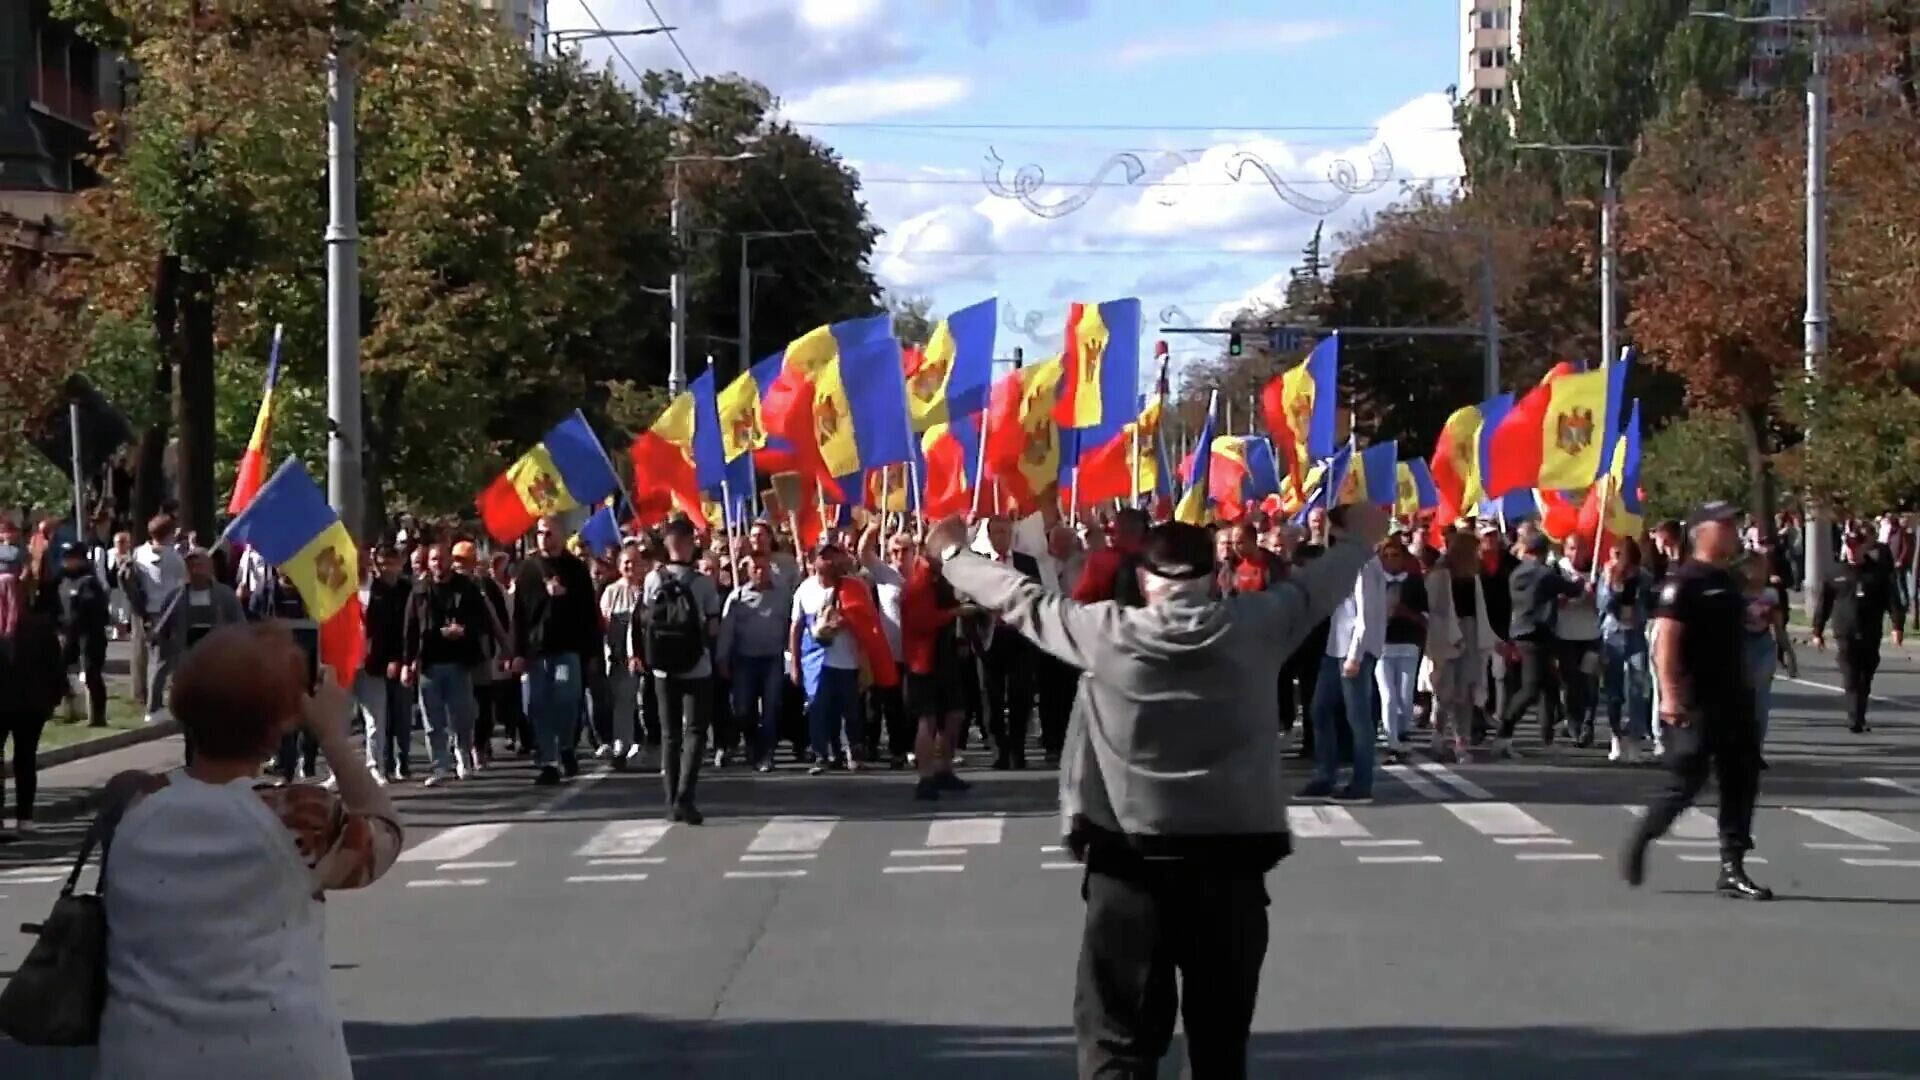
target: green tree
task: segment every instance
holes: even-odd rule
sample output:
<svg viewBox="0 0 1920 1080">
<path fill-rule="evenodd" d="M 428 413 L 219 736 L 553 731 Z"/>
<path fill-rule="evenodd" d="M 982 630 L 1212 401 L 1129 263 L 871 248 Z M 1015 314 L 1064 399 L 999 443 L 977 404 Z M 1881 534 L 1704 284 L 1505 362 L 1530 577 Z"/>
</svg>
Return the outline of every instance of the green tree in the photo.
<svg viewBox="0 0 1920 1080">
<path fill-rule="evenodd" d="M 1666 518 L 1684 519 L 1694 508 L 1707 501 L 1742 502 L 1749 489 L 1744 422 L 1740 416 L 1725 410 L 1704 410 L 1675 421 L 1650 435 L 1644 444 L 1641 483 L 1646 494 L 1645 515 L 1650 522 Z"/>
<path fill-rule="evenodd" d="M 1890 508 L 1912 507 L 1920 493 L 1920 395 L 1883 374 L 1859 381 L 1831 372 L 1809 382 L 1798 382 L 1780 397 L 1781 413 L 1797 427 L 1817 434 L 1780 455 L 1782 477 L 1834 512 L 1870 517 Z"/>
</svg>

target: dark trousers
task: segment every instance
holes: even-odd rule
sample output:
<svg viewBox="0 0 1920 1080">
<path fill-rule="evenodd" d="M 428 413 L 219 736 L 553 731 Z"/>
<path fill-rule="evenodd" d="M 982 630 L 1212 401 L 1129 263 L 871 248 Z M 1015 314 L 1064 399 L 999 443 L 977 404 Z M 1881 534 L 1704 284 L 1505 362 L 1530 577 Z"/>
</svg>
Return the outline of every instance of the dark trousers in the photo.
<svg viewBox="0 0 1920 1080">
<path fill-rule="evenodd" d="M 585 685 L 585 701 L 587 709 L 591 743 L 596 748 L 610 745 L 613 741 L 612 716 L 613 712 L 612 689 L 604 664 L 597 656 L 583 662 Z"/>
<path fill-rule="evenodd" d="M 708 678 L 655 677 L 655 685 L 664 726 L 664 745 L 660 764 L 667 806 L 684 808 L 693 806 L 697 782 L 706 749 L 707 731 L 713 712 L 713 682 Z"/>
<path fill-rule="evenodd" d="M 1556 674 L 1562 691 L 1563 714 L 1568 726 L 1576 737 L 1583 733 L 1592 733 L 1594 726 L 1594 711 L 1597 698 L 1594 678 L 1585 671 L 1586 659 L 1597 652 L 1599 641 L 1578 641 L 1556 640 L 1555 645 Z"/>
<path fill-rule="evenodd" d="M 311 777 L 317 773 L 318 743 L 304 731 L 295 731 L 283 736 L 274 759 L 273 772 L 289 783 L 296 778 L 296 765 L 299 777 Z"/>
<path fill-rule="evenodd" d="M 514 727 L 507 714 L 510 701 L 517 709 L 518 699 L 517 681 L 509 679 L 484 683 L 476 682 L 473 688 L 477 707 L 474 743 L 484 761 L 492 758 L 492 740 L 497 729 L 512 733 Z"/>
<path fill-rule="evenodd" d="M 1712 773 L 1717 780 L 1719 795 L 1718 822 L 1722 857 L 1736 856 L 1752 849 L 1751 826 L 1759 779 L 1759 748 L 1751 706 L 1719 710 L 1710 715 L 1694 714 L 1686 725 L 1665 728 L 1667 777 L 1665 793 L 1651 804 L 1639 827 L 1643 844 L 1663 836 L 1682 813 L 1691 806 Z"/>
<path fill-rule="evenodd" d="M 1518 686 L 1508 697 L 1502 712 L 1498 738 L 1511 739 L 1520 721 L 1537 702 L 1541 710 L 1541 738 L 1543 743 L 1551 743 L 1559 709 L 1558 691 L 1553 652 L 1554 642 L 1550 640 L 1517 640 L 1512 643 L 1517 654 Z"/>
<path fill-rule="evenodd" d="M 0 761 L 4 761 L 5 743 L 11 743 L 11 761 L 16 790 L 16 820 L 23 823 L 33 820 L 33 803 L 37 790 L 37 750 L 41 735 L 49 716 L 42 713 L 28 713 L 8 710 L 0 713 Z M 4 774 L 0 774 L 0 810 L 4 803 Z"/>
<path fill-rule="evenodd" d="M 1036 654 L 1036 683 L 1041 744 L 1045 755 L 1057 759 L 1062 751 L 1080 677 L 1079 670 L 1048 655 Z"/>
<path fill-rule="evenodd" d="M 85 635 L 70 642 L 67 648 L 66 662 L 69 668 L 79 666 L 87 696 L 86 707 L 89 726 L 106 726 L 106 688 L 104 677 L 107 643 L 106 636 L 102 633 Z"/>
<path fill-rule="evenodd" d="M 881 734 L 885 732 L 888 757 L 901 760 L 912 751 L 916 729 L 914 718 L 908 716 L 905 704 L 903 685 L 897 684 L 891 687 L 872 686 L 867 695 L 868 718 L 865 734 L 867 760 L 878 760 Z"/>
<path fill-rule="evenodd" d="M 1880 643 L 1876 640 L 1847 639 L 1839 642 L 1836 657 L 1843 684 L 1849 726 L 1856 731 L 1865 729 L 1873 682 L 1880 662 Z"/>
<path fill-rule="evenodd" d="M 1130 867 L 1121 872 L 1101 867 L 1096 858 L 1083 882 L 1086 916 L 1076 982 L 1074 1013 L 1081 1080 L 1147 1080 L 1158 1075 L 1158 1064 L 1170 1045 L 1177 1009 L 1184 1020 L 1192 1076 L 1204 1080 L 1246 1078 L 1249 1035 L 1268 938 L 1268 899 L 1263 876 L 1257 872 Z"/>
<path fill-rule="evenodd" d="M 1024 642 L 1012 631 L 1003 629 L 996 633 L 993 645 L 986 655 L 984 666 L 986 700 L 985 705 L 990 733 L 997 757 L 1023 759 L 1033 699 L 1032 679 L 1033 661 Z"/>
</svg>

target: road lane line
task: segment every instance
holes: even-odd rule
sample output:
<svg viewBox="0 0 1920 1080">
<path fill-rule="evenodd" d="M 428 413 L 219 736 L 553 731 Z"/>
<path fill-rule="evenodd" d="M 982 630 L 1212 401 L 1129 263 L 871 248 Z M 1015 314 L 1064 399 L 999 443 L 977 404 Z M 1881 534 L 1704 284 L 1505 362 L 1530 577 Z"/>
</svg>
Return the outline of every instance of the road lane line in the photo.
<svg viewBox="0 0 1920 1080">
<path fill-rule="evenodd" d="M 1604 856 L 1595 853 L 1559 852 L 1519 852 L 1515 854 L 1516 861 L 1541 862 L 1581 862 L 1600 861 Z"/>
<path fill-rule="evenodd" d="M 1881 843 L 1920 844 L 1920 832 L 1864 811 L 1851 810 L 1789 807 L 1791 811 L 1853 836 L 1862 841 Z"/>
<path fill-rule="evenodd" d="M 919 864 L 917 865 L 889 866 L 883 867 L 883 874 L 952 873 L 964 872 L 964 865 L 940 864 Z"/>
<path fill-rule="evenodd" d="M 1884 852 L 1890 850 L 1886 844 L 1858 842 L 1810 842 L 1801 845 L 1812 850 L 1862 852 Z"/>
<path fill-rule="evenodd" d="M 1844 864 L 1861 867 L 1908 868 L 1920 868 L 1920 859 L 1874 858 L 1846 858 L 1842 860 Z"/>
<path fill-rule="evenodd" d="M 424 879 L 405 882 L 407 888 L 447 887 L 473 887 L 487 885 L 488 879 L 484 878 L 465 878 L 461 879 Z"/>
<path fill-rule="evenodd" d="M 1794 677 L 1776 676 L 1781 681 L 1788 682 L 1807 687 L 1838 694 L 1847 693 L 1843 687 Z M 1920 709 L 1920 703 L 1874 694 L 1868 694 L 1871 700 L 1903 709 Z"/>
<path fill-rule="evenodd" d="M 1420 771 L 1435 778 L 1469 798 L 1484 800 L 1493 799 L 1492 793 L 1440 763 L 1423 760 L 1415 760 L 1415 767 Z"/>
<path fill-rule="evenodd" d="M 747 852 L 755 854 L 819 852 L 836 826 L 839 819 L 828 817 L 778 816 L 764 824 L 747 848 Z"/>
<path fill-rule="evenodd" d="M 808 872 L 803 869 L 791 870 L 730 870 L 724 873 L 724 877 L 730 879 L 767 879 L 804 877 Z"/>
<path fill-rule="evenodd" d="M 1556 837 L 1522 836 L 1516 837 L 1503 836 L 1493 838 L 1496 844 L 1507 846 L 1524 845 L 1569 845 L 1573 842 L 1568 838 Z"/>
<path fill-rule="evenodd" d="M 1448 796 L 1444 790 L 1415 770 L 1399 763 L 1384 766 L 1384 771 L 1423 797 L 1436 802 L 1444 802 Z"/>
<path fill-rule="evenodd" d="M 0 882 L 0 884 L 13 885 L 40 884 L 54 883 L 63 881 L 64 877 L 60 875 L 52 876 L 16 877 L 10 877 Z"/>
<path fill-rule="evenodd" d="M 1287 807 L 1288 826 L 1293 835 L 1305 839 L 1337 838 L 1342 839 L 1356 839 L 1369 837 L 1371 833 L 1346 807 L 1309 804 L 1294 804 Z"/>
<path fill-rule="evenodd" d="M 1676 857 L 1679 861 L 1697 863 L 1715 863 L 1721 861 L 1721 856 L 1717 854 L 1705 853 L 1680 853 Z M 1768 861 L 1765 857 L 1748 855 L 1742 860 L 1747 864 L 1764 864 Z"/>
<path fill-rule="evenodd" d="M 740 862 L 794 862 L 815 860 L 818 856 L 816 852 L 754 853 L 749 852 L 740 856 Z"/>
<path fill-rule="evenodd" d="M 970 817 L 932 821 L 923 845 L 928 848 L 938 848 L 995 845 L 1002 843 L 1005 821 L 1000 817 Z"/>
<path fill-rule="evenodd" d="M 890 851 L 889 857 L 900 858 L 965 857 L 968 849 L 964 848 L 953 847 L 947 848 L 895 849 Z"/>
<path fill-rule="evenodd" d="M 1041 864 L 1041 869 L 1046 870 L 1075 870 L 1083 868 L 1081 863 L 1070 861 L 1056 861 L 1054 862 L 1045 862 Z"/>
<path fill-rule="evenodd" d="M 1447 810 L 1468 826 L 1488 837 L 1547 837 L 1555 835 L 1553 830 L 1514 804 L 1505 802 L 1444 804 Z"/>
<path fill-rule="evenodd" d="M 1364 864 L 1382 865 L 1397 864 L 1424 864 L 1439 863 L 1443 861 L 1442 857 L 1437 855 L 1423 854 L 1419 855 L 1389 855 L 1373 856 L 1363 855 L 1357 857 L 1357 862 Z"/>
<path fill-rule="evenodd" d="M 405 863 L 420 862 L 439 863 L 459 859 L 475 853 L 498 838 L 510 828 L 509 823 L 478 823 L 451 827 L 401 854 L 396 861 Z"/>
<path fill-rule="evenodd" d="M 579 856 L 595 857 L 644 855 L 670 831 L 672 823 L 655 819 L 649 820 L 619 820 L 608 823 L 574 853 Z"/>
<path fill-rule="evenodd" d="M 469 870 L 487 870 L 512 868 L 517 865 L 517 861 L 473 861 L 469 862 L 450 862 L 437 865 L 434 869 L 438 872 Z"/>
<path fill-rule="evenodd" d="M 1709 842 L 1717 844 L 1719 832 L 1717 820 L 1697 807 L 1689 807 L 1674 823 L 1667 836 L 1656 842 L 1689 846 Z M 1622 807 L 1633 816 L 1643 818 L 1646 814 L 1646 806 L 1627 804 Z"/>
<path fill-rule="evenodd" d="M 569 876 L 564 880 L 568 883 L 601 883 L 634 882 L 647 880 L 649 876 L 645 873 L 624 873 L 620 874 L 590 874 Z"/>
<path fill-rule="evenodd" d="M 1920 796 L 1920 787 L 1912 783 L 1899 779 L 1883 777 L 1864 777 L 1864 782 L 1892 789 L 1909 795 Z"/>
<path fill-rule="evenodd" d="M 1064 851 L 1064 847 L 1060 845 L 1045 845 L 1040 848 L 1042 853 L 1059 853 Z"/>
<path fill-rule="evenodd" d="M 1341 846 L 1352 848 L 1373 848 L 1422 846 L 1422 841 L 1415 839 L 1398 838 L 1384 839 L 1370 838 L 1366 839 L 1341 839 Z"/>
<path fill-rule="evenodd" d="M 545 803 L 526 812 L 525 818 L 539 818 L 548 816 L 559 811 L 583 795 L 592 787 L 612 775 L 611 771 L 602 771 L 579 776 L 568 782 L 565 788 Z"/>
<path fill-rule="evenodd" d="M 625 866 L 658 865 L 662 864 L 667 860 L 663 857 L 657 856 L 646 856 L 644 857 L 627 857 L 593 858 L 588 860 L 588 866 Z"/>
<path fill-rule="evenodd" d="M 71 864 L 46 864 L 42 865 L 29 865 L 4 869 L 0 869 L 0 884 L 21 876 L 38 876 L 48 874 L 56 874 L 63 875 L 71 870 Z"/>
</svg>

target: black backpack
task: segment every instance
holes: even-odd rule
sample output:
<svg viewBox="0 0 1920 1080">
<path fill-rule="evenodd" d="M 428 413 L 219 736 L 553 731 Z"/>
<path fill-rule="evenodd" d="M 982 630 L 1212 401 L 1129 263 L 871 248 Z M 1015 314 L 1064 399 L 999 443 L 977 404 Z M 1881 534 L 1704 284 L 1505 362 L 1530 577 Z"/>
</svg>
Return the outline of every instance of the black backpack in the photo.
<svg viewBox="0 0 1920 1080">
<path fill-rule="evenodd" d="M 645 661 L 651 669 L 673 675 L 691 672 L 704 657 L 706 648 L 704 618 L 692 589 L 676 575 L 663 570 L 659 575 L 653 598 L 645 609 L 643 623 Z"/>
</svg>

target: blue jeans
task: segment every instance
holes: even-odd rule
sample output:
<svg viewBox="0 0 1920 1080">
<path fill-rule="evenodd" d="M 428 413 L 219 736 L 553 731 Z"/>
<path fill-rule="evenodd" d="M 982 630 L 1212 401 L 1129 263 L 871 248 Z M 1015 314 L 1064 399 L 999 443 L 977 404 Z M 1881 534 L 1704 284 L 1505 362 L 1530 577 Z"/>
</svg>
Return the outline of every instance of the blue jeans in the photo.
<svg viewBox="0 0 1920 1080">
<path fill-rule="evenodd" d="M 454 764 L 453 750 L 458 750 L 462 765 L 469 763 L 474 746 L 474 725 L 478 712 L 470 668 L 457 663 L 436 663 L 423 668 L 420 680 L 420 706 L 427 731 L 432 767 L 437 772 L 452 771 Z"/>
<path fill-rule="evenodd" d="M 1650 735 L 1651 713 L 1651 690 L 1647 646 L 1644 634 L 1632 633 L 1622 639 L 1605 641 L 1602 645 L 1602 684 L 1611 734 L 1622 737 L 1644 738 Z"/>
<path fill-rule="evenodd" d="M 831 759 L 840 745 L 843 730 L 849 752 L 860 744 L 863 733 L 860 703 L 858 670 L 827 667 L 820 672 L 817 690 L 807 702 L 807 714 L 810 742 L 817 759 L 823 764 Z"/>
<path fill-rule="evenodd" d="M 580 658 L 577 654 L 564 653 L 528 659 L 525 682 L 528 718 L 535 737 L 535 762 L 541 767 L 558 767 L 563 747 L 570 747 L 577 731 L 583 693 Z"/>
<path fill-rule="evenodd" d="M 1370 795 L 1373 785 L 1376 702 L 1375 657 L 1368 656 L 1361 660 L 1357 674 L 1351 677 L 1343 674 L 1343 659 L 1322 656 L 1314 692 L 1312 711 L 1315 739 L 1315 786 L 1330 786 L 1335 783 L 1338 767 L 1339 741 L 1336 728 L 1342 708 L 1352 733 L 1353 753 L 1351 788 L 1355 794 Z"/>
<path fill-rule="evenodd" d="M 1771 701 L 1771 687 L 1778 665 L 1778 653 L 1775 640 L 1770 633 L 1748 635 L 1745 642 L 1745 651 L 1748 674 L 1754 694 L 1754 708 L 1756 744 L 1763 745 L 1769 729 Z"/>
<path fill-rule="evenodd" d="M 757 733 L 758 743 L 752 749 L 761 758 L 770 758 L 777 743 L 785 678 L 782 656 L 764 657 L 735 656 L 732 660 L 730 687 L 734 716 L 743 729 Z"/>
</svg>

